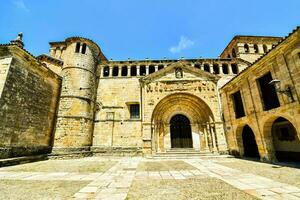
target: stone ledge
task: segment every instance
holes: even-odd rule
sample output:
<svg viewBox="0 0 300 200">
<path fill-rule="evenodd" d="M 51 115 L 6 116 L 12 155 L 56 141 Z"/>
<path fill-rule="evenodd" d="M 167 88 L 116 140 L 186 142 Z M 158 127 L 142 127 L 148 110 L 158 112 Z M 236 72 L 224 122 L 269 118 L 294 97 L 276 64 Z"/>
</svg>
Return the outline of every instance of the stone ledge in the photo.
<svg viewBox="0 0 300 200">
<path fill-rule="evenodd" d="M 47 155 L 43 154 L 44 155 L 27 156 L 21 157 L 17 157 L 4 159 L 0 159 L 0 167 L 10 166 L 15 165 L 28 163 L 33 162 L 45 160 L 49 159 L 47 157 Z"/>
<path fill-rule="evenodd" d="M 93 154 L 94 155 L 106 155 L 123 156 L 141 156 L 143 155 L 143 151 L 142 147 L 101 147 L 93 146 L 95 147 L 91 147 L 91 151 Z"/>
</svg>

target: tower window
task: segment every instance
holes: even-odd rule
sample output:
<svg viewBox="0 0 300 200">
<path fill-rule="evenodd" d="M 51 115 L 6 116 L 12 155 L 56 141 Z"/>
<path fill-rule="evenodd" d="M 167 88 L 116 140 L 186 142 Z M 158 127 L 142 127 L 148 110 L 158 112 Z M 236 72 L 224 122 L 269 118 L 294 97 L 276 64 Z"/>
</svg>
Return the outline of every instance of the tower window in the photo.
<svg viewBox="0 0 300 200">
<path fill-rule="evenodd" d="M 127 66 L 123 66 L 121 72 L 121 76 L 127 76 L 128 73 Z"/>
<path fill-rule="evenodd" d="M 80 43 L 78 41 L 76 44 L 75 53 L 79 53 L 80 49 Z"/>
<path fill-rule="evenodd" d="M 145 65 L 141 65 L 140 68 L 140 76 L 142 76 L 146 75 L 146 66 Z"/>
<path fill-rule="evenodd" d="M 222 67 L 223 72 L 224 74 L 228 74 L 229 73 L 228 70 L 228 65 L 227 64 L 223 64 Z"/>
<path fill-rule="evenodd" d="M 158 70 L 160 70 L 164 68 L 164 65 L 158 65 Z"/>
<path fill-rule="evenodd" d="M 259 84 L 260 92 L 262 98 L 264 110 L 268 110 L 279 107 L 280 105 L 276 90 L 275 91 L 275 86 L 268 83 L 273 80 L 270 72 L 268 72 L 268 73 L 262 76 L 261 78 L 257 79 Z"/>
<path fill-rule="evenodd" d="M 137 74 L 137 70 L 136 66 L 132 66 L 131 69 L 131 74 L 129 75 L 133 76 L 136 76 Z"/>
<path fill-rule="evenodd" d="M 113 69 L 113 76 L 118 76 L 119 72 L 119 70 L 118 66 L 114 66 Z"/>
<path fill-rule="evenodd" d="M 155 66 L 154 65 L 150 65 L 149 68 L 149 74 L 156 72 L 155 71 Z"/>
<path fill-rule="evenodd" d="M 244 49 L 245 53 L 249 53 L 249 48 L 248 44 L 244 44 Z"/>
<path fill-rule="evenodd" d="M 107 66 L 103 68 L 103 77 L 108 77 L 109 75 L 109 67 Z"/>
<path fill-rule="evenodd" d="M 129 105 L 130 107 L 130 118 L 133 119 L 138 119 L 140 116 L 140 109 L 139 104 L 133 104 Z"/>
<path fill-rule="evenodd" d="M 204 64 L 204 71 L 209 72 L 210 72 L 210 68 L 209 64 Z"/>
<path fill-rule="evenodd" d="M 233 74 L 237 74 L 238 73 L 238 69 L 237 64 L 231 64 L 232 72 Z"/>
<path fill-rule="evenodd" d="M 255 53 L 259 53 L 258 45 L 256 44 L 254 44 L 254 51 Z"/>
<path fill-rule="evenodd" d="M 263 48 L 264 53 L 265 53 L 269 50 L 268 49 L 267 47 L 264 43 Z"/>
<path fill-rule="evenodd" d="M 213 67 L 213 73 L 217 74 L 221 73 L 219 71 L 219 65 L 218 64 L 214 64 Z"/>
<path fill-rule="evenodd" d="M 232 95 L 233 103 L 235 114 L 235 115 L 237 119 L 245 116 L 245 113 L 243 104 L 241 95 L 240 91 L 238 91 L 233 94 Z"/>
<path fill-rule="evenodd" d="M 81 53 L 84 54 L 86 53 L 86 45 L 87 44 L 83 43 Z"/>
</svg>

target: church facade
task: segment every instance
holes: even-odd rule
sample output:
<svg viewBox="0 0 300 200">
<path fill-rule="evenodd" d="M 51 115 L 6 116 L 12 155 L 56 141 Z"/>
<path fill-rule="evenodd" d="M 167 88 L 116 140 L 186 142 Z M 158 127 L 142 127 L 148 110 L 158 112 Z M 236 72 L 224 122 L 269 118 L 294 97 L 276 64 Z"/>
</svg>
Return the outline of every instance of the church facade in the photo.
<svg viewBox="0 0 300 200">
<path fill-rule="evenodd" d="M 256 63 L 257 59 L 267 57 L 285 39 L 280 37 L 252 36 L 235 36 L 218 58 L 208 59 L 148 60 L 130 60 L 118 61 L 108 60 L 98 45 L 89 39 L 78 37 L 70 37 L 63 41 L 50 42 L 50 53 L 34 57 L 23 48 L 22 34 L 17 39 L 8 44 L 0 46 L 1 86 L 2 90 L 0 103 L 1 107 L 1 157 L 8 157 L 42 153 L 63 154 L 100 154 L 105 153 L 123 155 L 152 155 L 169 151 L 173 149 L 192 149 L 198 152 L 225 154 L 230 153 L 236 155 L 243 156 L 243 147 L 236 146 L 239 136 L 233 130 L 237 126 L 231 117 L 232 113 L 231 93 L 241 86 L 236 80 Z M 269 151 L 264 151 L 259 143 L 260 155 L 270 161 Z M 297 34 L 296 45 L 287 47 L 294 48 L 299 52 L 299 29 L 292 34 Z M 12 119 L 16 116 L 27 125 L 19 122 L 15 126 Z M 20 76 L 23 82 L 18 85 L 13 84 L 17 79 L 16 75 Z M 16 92 L 12 93 L 11 87 L 16 87 Z M 300 152 L 297 145 L 293 151 Z M 11 103 L 13 96 L 19 97 Z M 31 73 L 34 79 L 28 78 Z M 298 98 L 295 104 L 299 106 Z"/>
</svg>

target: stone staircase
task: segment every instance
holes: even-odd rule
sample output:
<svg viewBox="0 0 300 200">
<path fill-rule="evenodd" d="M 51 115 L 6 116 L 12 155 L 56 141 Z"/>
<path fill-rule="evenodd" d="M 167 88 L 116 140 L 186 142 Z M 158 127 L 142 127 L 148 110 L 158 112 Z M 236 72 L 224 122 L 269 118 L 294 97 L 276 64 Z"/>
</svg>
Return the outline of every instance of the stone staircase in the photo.
<svg viewBox="0 0 300 200">
<path fill-rule="evenodd" d="M 209 157 L 213 158 L 220 157 L 232 157 L 229 155 L 221 155 L 217 153 L 207 152 L 196 150 L 192 148 L 173 148 L 171 149 L 170 149 L 165 152 L 158 152 L 153 155 L 153 158 L 156 159 L 186 159 L 201 158 L 205 157 L 209 158 Z"/>
</svg>

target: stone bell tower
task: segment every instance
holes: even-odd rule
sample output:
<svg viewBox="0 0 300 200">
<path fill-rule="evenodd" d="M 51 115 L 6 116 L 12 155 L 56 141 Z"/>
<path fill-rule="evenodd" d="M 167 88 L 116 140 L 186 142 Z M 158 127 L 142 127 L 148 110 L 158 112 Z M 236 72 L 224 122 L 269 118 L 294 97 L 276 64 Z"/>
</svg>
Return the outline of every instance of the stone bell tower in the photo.
<svg viewBox="0 0 300 200">
<path fill-rule="evenodd" d="M 77 151 L 88 151 L 92 143 L 93 126 L 94 122 L 95 100 L 97 88 L 97 66 L 103 56 L 99 47 L 93 41 L 79 37 L 73 37 L 65 40 L 65 49 L 63 59 L 64 62 L 62 70 L 62 85 L 55 133 L 53 153 L 59 153 Z"/>
</svg>

